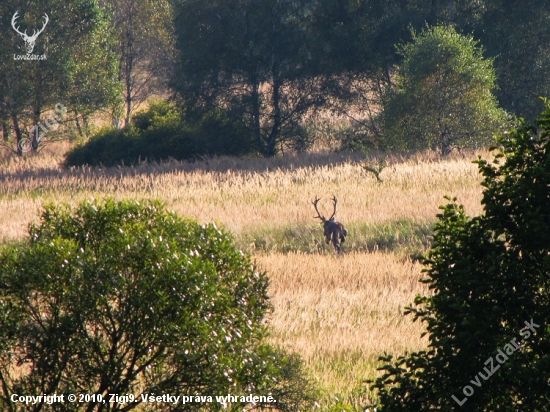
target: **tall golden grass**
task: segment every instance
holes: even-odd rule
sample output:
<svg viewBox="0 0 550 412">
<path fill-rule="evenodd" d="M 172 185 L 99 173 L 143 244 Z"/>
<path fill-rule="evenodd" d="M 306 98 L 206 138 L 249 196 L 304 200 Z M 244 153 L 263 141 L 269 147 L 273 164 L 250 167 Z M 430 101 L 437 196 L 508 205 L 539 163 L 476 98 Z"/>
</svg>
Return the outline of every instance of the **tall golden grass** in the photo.
<svg viewBox="0 0 550 412">
<path fill-rule="evenodd" d="M 22 159 L 11 157 L 0 162 L 0 212 L 0 239 L 13 239 L 22 237 L 29 222 L 37 217 L 38 209 L 44 201 L 55 201 L 73 204 L 87 198 L 109 196 L 116 198 L 160 198 L 172 209 L 183 215 L 202 221 L 217 221 L 232 231 L 239 232 L 258 225 L 309 224 L 313 221 L 311 201 L 316 194 L 325 198 L 319 206 L 330 211 L 330 204 L 326 198 L 336 193 L 339 199 L 338 219 L 344 222 L 367 222 L 372 223 L 402 219 L 433 220 L 444 195 L 456 195 L 471 214 L 480 213 L 480 197 L 479 178 L 476 166 L 471 163 L 472 156 L 443 159 L 426 155 L 407 158 L 389 158 L 389 166 L 381 173 L 385 183 L 380 184 L 362 168 L 360 159 L 335 154 L 294 156 L 272 159 L 242 159 L 220 158 L 193 163 L 172 162 L 161 164 L 145 164 L 135 167 L 118 168 L 86 167 L 65 170 L 59 166 L 61 159 L 59 155 L 50 154 Z"/>
<path fill-rule="evenodd" d="M 330 211 L 329 197 L 334 193 L 339 199 L 338 219 L 347 225 L 374 224 L 396 221 L 433 222 L 444 195 L 457 196 L 470 215 L 480 214 L 481 187 L 476 165 L 471 162 L 478 154 L 468 153 L 442 158 L 431 152 L 410 156 L 392 156 L 387 159 L 388 165 L 381 173 L 383 184 L 362 168 L 362 157 L 323 153 L 267 159 L 218 158 L 194 162 L 172 162 L 115 168 L 85 167 L 66 170 L 61 167 L 61 149 L 28 158 L 6 157 L 0 161 L 0 241 L 23 239 L 28 224 L 38 219 L 42 203 L 52 201 L 73 204 L 88 198 L 159 198 L 180 215 L 191 217 L 201 222 L 215 221 L 241 237 L 259 227 L 275 230 L 280 227 L 314 225 L 312 200 L 315 195 L 322 196 L 320 209 Z M 274 306 L 269 322 L 271 342 L 298 351 L 327 393 L 350 394 L 363 378 L 374 378 L 377 358 L 385 352 L 398 354 L 423 348 L 427 342 L 419 337 L 423 326 L 402 315 L 404 307 L 412 302 L 416 293 L 427 293 L 419 282 L 421 266 L 390 251 L 370 253 L 363 252 L 311 254 L 269 252 L 263 251 L 254 255 L 260 267 L 269 273 L 271 280 L 270 292 Z M 319 225 L 319 240 L 323 234 Z"/>
<path fill-rule="evenodd" d="M 273 254 L 258 257 L 259 266 L 268 271 L 271 280 L 270 293 L 275 309 L 269 321 L 273 343 L 282 345 L 301 354 L 306 363 L 318 378 L 326 392 L 348 394 L 359 386 L 361 379 L 376 377 L 376 359 L 385 352 L 401 354 L 405 352 L 425 348 L 426 340 L 420 338 L 423 326 L 402 315 L 404 307 L 412 302 L 416 293 L 427 294 L 427 289 L 419 283 L 421 265 L 408 259 L 398 260 L 392 253 L 352 253 L 345 256 L 323 255 Z"/>
</svg>

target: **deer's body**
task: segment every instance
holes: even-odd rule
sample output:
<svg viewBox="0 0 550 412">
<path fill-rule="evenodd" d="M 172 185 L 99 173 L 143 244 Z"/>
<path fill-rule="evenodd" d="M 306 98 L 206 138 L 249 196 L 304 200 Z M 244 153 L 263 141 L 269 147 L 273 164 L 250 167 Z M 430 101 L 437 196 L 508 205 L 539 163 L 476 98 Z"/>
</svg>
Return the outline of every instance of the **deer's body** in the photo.
<svg viewBox="0 0 550 412">
<path fill-rule="evenodd" d="M 327 221 L 323 222 L 324 228 L 324 235 L 326 239 L 326 244 L 328 244 L 332 241 L 334 248 L 339 251 L 340 249 L 340 243 L 345 242 L 346 237 L 348 233 L 347 229 L 339 222 L 335 221 L 333 217 L 332 219 Z"/>
<path fill-rule="evenodd" d="M 324 235 L 326 240 L 326 244 L 332 243 L 335 249 L 340 253 L 340 247 L 341 243 L 345 242 L 348 232 L 343 225 L 335 220 L 336 208 L 337 202 L 337 198 L 333 195 L 333 203 L 334 209 L 333 213 L 331 217 L 327 219 L 322 215 L 319 212 L 317 208 L 317 204 L 320 199 L 321 198 L 317 198 L 312 202 L 318 215 L 314 218 L 319 218 L 322 222 L 324 229 Z"/>
</svg>

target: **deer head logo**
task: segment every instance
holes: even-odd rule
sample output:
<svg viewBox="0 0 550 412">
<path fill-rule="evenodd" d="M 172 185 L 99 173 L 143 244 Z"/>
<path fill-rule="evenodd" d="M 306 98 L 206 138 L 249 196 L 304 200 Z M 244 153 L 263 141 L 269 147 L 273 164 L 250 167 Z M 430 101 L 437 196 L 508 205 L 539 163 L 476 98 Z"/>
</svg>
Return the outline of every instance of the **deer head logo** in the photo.
<svg viewBox="0 0 550 412">
<path fill-rule="evenodd" d="M 16 27 L 16 21 L 18 17 L 18 11 L 16 11 L 13 16 L 11 21 L 13 29 L 22 37 L 26 44 L 25 45 L 27 54 L 31 54 L 33 51 L 37 37 L 40 35 L 45 28 L 49 20 L 48 14 L 44 13 L 44 17 L 45 21 L 41 29 L 37 31 L 34 29 L 32 36 L 27 35 L 27 31 L 23 32 L 19 31 L 19 26 Z"/>
<path fill-rule="evenodd" d="M 332 240 L 332 243 L 336 251 L 340 252 L 340 244 L 344 242 L 348 233 L 347 229 L 340 223 L 334 219 L 336 212 L 337 203 L 338 201 L 334 194 L 332 199 L 334 208 L 331 216 L 328 220 L 322 215 L 318 211 L 317 205 L 320 199 L 316 197 L 314 201 L 312 202 L 318 215 L 313 218 L 318 218 L 321 220 L 324 227 L 324 235 L 326 239 L 326 244 L 329 244 Z"/>
</svg>

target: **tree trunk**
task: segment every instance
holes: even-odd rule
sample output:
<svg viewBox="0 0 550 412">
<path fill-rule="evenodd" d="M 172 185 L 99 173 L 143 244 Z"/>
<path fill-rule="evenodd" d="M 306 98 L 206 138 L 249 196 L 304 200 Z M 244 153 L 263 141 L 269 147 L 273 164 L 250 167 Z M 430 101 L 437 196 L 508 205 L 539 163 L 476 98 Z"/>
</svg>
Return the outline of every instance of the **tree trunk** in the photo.
<svg viewBox="0 0 550 412">
<path fill-rule="evenodd" d="M 6 119 L 2 118 L 1 122 L 2 124 L 2 140 L 3 138 L 4 142 L 8 142 L 9 140 L 9 134 L 7 126 L 7 123 Z"/>
<path fill-rule="evenodd" d="M 131 92 L 132 94 L 131 77 L 131 62 L 130 65 L 130 69 L 128 69 L 128 71 L 126 79 L 126 109 L 125 126 L 128 126 L 130 122 L 130 118 L 132 110 L 132 99 Z"/>
<path fill-rule="evenodd" d="M 13 125 L 17 143 L 17 153 L 19 156 L 23 156 L 22 143 L 23 138 L 21 130 L 19 126 L 19 123 L 18 118 L 16 113 L 12 112 L 11 115 Z"/>
<path fill-rule="evenodd" d="M 84 126 L 84 130 L 86 139 L 89 138 L 90 134 L 90 128 L 88 118 L 86 115 L 82 114 L 81 113 L 81 117 L 83 121 Z"/>
<path fill-rule="evenodd" d="M 273 123 L 269 137 L 267 142 L 266 149 L 264 156 L 267 157 L 273 157 L 277 154 L 276 149 L 277 139 L 279 136 L 281 124 L 280 103 L 280 86 L 278 80 L 274 80 L 273 85 L 272 103 L 274 112 L 273 117 Z"/>
<path fill-rule="evenodd" d="M 77 110 L 75 109 L 74 108 L 75 121 L 80 138 L 83 138 L 83 133 L 81 125 L 79 119 L 79 115 Z"/>
<path fill-rule="evenodd" d="M 130 117 L 132 112 L 132 80 L 133 62 L 134 56 L 133 51 L 134 35 L 132 31 L 134 29 L 133 24 L 133 14 L 130 13 L 128 25 L 125 27 L 129 27 L 126 32 L 126 45 L 124 66 L 125 86 L 125 94 L 126 92 L 125 100 L 126 110 L 125 123 L 125 127 L 129 125 L 130 121 Z"/>
<path fill-rule="evenodd" d="M 32 142 L 31 146 L 33 150 L 33 151 L 37 151 L 39 145 L 40 137 L 40 118 L 41 112 L 38 108 L 35 112 L 34 120 L 35 128 L 35 133 L 33 133 Z"/>
<path fill-rule="evenodd" d="M 35 129 L 36 127 L 37 132 L 33 133 L 31 141 L 31 147 L 33 151 L 37 151 L 39 146 L 40 138 L 40 129 L 44 130 L 42 124 L 41 126 L 40 120 L 44 103 L 42 86 L 43 82 L 43 76 L 40 72 L 35 79 L 35 89 L 33 102 L 34 120 L 33 118 Z"/>
<path fill-rule="evenodd" d="M 252 103 L 253 131 L 254 135 L 257 145 L 258 149 L 263 156 L 265 156 L 265 150 L 264 143 L 262 140 L 260 122 L 259 92 L 259 85 L 257 81 L 253 81 L 252 96 Z"/>
</svg>

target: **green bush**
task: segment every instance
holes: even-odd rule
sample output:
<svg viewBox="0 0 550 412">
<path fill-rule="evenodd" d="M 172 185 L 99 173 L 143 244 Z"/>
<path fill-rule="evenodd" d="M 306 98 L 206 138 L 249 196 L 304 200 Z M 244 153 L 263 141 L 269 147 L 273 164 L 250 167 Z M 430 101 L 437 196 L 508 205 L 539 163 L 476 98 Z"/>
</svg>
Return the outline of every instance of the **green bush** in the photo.
<svg viewBox="0 0 550 412">
<path fill-rule="evenodd" d="M 432 296 L 417 296 L 414 307 L 409 309 L 416 318 L 426 323 L 429 342 L 427 350 L 400 357 L 395 361 L 389 356 L 380 358 L 387 363 L 381 368 L 385 373 L 374 385 L 380 392 L 381 412 L 442 410 L 495 411 L 550 411 L 550 293 L 550 128 L 550 104 L 546 101 L 546 110 L 534 126 L 523 126 L 498 139 L 502 146 L 492 163 L 481 159 L 477 161 L 482 177 L 484 214 L 473 218 L 467 217 L 462 207 L 453 202 L 443 207 L 435 228 L 433 247 L 425 259 L 425 281 L 433 292 Z"/>
<path fill-rule="evenodd" d="M 483 51 L 472 37 L 460 35 L 451 27 L 436 26 L 426 29 L 419 34 L 413 33 L 413 42 L 400 46 L 399 51 L 404 57 L 403 63 L 398 67 L 395 85 L 389 88 L 383 99 L 383 112 L 381 117 L 386 143 L 389 148 L 404 150 L 420 150 L 428 148 L 447 154 L 456 147 L 486 147 L 494 143 L 493 134 L 510 125 L 511 119 L 499 106 L 492 92 L 496 87 L 496 77 L 492 61 L 483 58 Z"/>
<path fill-rule="evenodd" d="M 87 164 L 92 166 L 102 164 L 106 166 L 121 164 L 134 164 L 141 160 L 162 161 L 171 158 L 179 160 L 191 159 L 201 156 L 226 155 L 240 156 L 254 153 L 251 133 L 241 125 L 230 121 L 219 112 L 213 111 L 208 112 L 191 106 L 177 107 L 165 101 L 152 102 L 149 109 L 133 116 L 131 125 L 124 129 L 107 128 L 100 131 L 83 145 L 75 147 L 67 153 L 64 164 L 67 167 Z"/>
<path fill-rule="evenodd" d="M 83 202 L 77 208 L 46 206 L 38 225 L 31 226 L 29 238 L 21 243 L 4 247 L 0 253 L 0 405 L 2 410 L 19 411 L 48 411 L 121 410 L 122 406 L 108 403 L 110 393 L 133 394 L 139 402 L 124 405 L 125 410 L 137 408 L 162 411 L 175 410 L 169 403 L 142 404 L 140 394 L 211 395 L 243 394 L 289 396 L 280 400 L 281 410 L 299 410 L 311 402 L 311 387 L 298 360 L 261 343 L 265 334 L 264 317 L 270 306 L 267 294 L 268 279 L 264 273 L 259 273 L 248 257 L 235 247 L 230 236 L 212 225 L 201 226 L 165 211 L 159 203 L 115 202 Z M 84 393 L 102 395 L 107 402 L 96 407 L 88 403 L 27 405 L 10 401 L 11 394 L 38 395 Z M 177 410 L 198 410 L 202 404 L 194 403 L 183 405 L 179 403 Z M 222 409 L 215 401 L 207 408 Z M 278 409 L 279 403 L 268 406 Z"/>
</svg>

